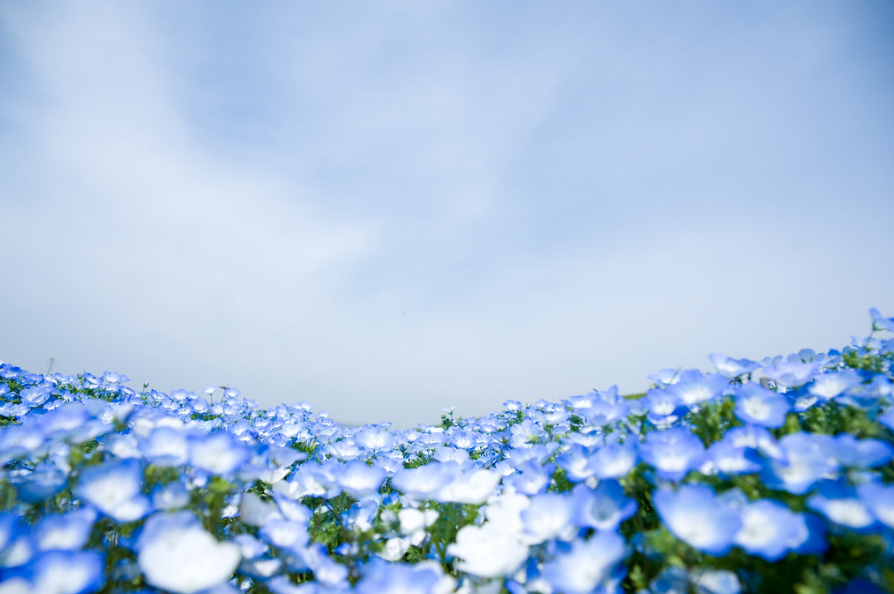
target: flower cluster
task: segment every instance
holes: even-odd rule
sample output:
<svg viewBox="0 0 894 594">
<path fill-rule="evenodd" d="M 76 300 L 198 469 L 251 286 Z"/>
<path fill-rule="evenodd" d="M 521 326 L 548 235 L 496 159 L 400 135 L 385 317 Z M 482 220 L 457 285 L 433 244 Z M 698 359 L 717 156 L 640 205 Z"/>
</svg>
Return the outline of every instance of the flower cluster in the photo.
<svg viewBox="0 0 894 594">
<path fill-rule="evenodd" d="M 839 351 L 801 353 L 757 361 L 710 355 L 716 374 L 690 370 L 661 370 L 646 394 L 623 398 L 615 388 L 528 406 L 509 399 L 500 412 L 468 420 L 445 414 L 440 425 L 397 431 L 385 423 L 348 428 L 302 404 L 263 409 L 231 388 L 209 387 L 205 392 L 134 390 L 122 374 L 38 374 L 0 363 L 0 594 L 175 593 L 179 594 L 472 593 L 606 594 L 613 592 L 735 594 L 742 592 L 894 592 L 894 338 L 894 321 L 872 310 L 872 334 Z"/>
</svg>

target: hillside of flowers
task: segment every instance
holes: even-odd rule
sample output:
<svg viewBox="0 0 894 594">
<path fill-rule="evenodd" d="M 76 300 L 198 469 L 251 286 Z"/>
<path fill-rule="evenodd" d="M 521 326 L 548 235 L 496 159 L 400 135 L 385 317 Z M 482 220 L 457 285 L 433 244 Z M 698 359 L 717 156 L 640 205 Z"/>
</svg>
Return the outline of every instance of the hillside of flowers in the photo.
<svg viewBox="0 0 894 594">
<path fill-rule="evenodd" d="M 304 404 L 263 409 L 231 388 L 208 388 L 203 394 L 131 389 L 125 376 L 115 373 L 70 375 L 32 373 L 9 364 L 0 367 L 0 594 L 174 593 L 181 594 L 465 593 L 574 594 L 617 592 L 727 594 L 743 592 L 894 592 L 894 320 L 872 309 L 871 334 L 838 351 L 799 353 L 753 361 L 712 353 L 713 373 L 665 369 L 649 377 L 653 387 L 643 397 L 621 398 L 616 388 L 526 405 L 510 399 L 500 411 L 478 419 L 443 415 L 441 424 L 396 431 L 386 423 L 347 428 Z"/>
</svg>

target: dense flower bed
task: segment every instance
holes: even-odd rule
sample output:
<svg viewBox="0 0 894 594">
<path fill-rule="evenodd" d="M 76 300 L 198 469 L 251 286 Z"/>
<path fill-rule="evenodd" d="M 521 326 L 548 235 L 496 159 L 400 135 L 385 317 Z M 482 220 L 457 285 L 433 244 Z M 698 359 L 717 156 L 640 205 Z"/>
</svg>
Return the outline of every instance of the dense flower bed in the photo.
<svg viewBox="0 0 894 594">
<path fill-rule="evenodd" d="M 502 411 L 480 418 L 458 419 L 446 413 L 440 425 L 390 432 L 388 423 L 347 428 L 303 404 L 262 409 L 231 388 L 210 388 L 203 394 L 131 389 L 121 374 L 44 375 L 0 364 L 0 593 L 67 594 L 130 592 L 297 594 L 355 591 L 361 593 L 539 592 L 544 593 L 628 592 L 733 594 L 740 592 L 894 591 L 894 392 L 892 373 L 894 321 L 871 309 L 873 333 L 839 352 L 804 352 L 757 362 L 711 354 L 716 373 L 666 369 L 650 377 L 654 387 L 642 398 L 622 398 L 614 388 L 551 402 L 506 402 Z"/>
</svg>

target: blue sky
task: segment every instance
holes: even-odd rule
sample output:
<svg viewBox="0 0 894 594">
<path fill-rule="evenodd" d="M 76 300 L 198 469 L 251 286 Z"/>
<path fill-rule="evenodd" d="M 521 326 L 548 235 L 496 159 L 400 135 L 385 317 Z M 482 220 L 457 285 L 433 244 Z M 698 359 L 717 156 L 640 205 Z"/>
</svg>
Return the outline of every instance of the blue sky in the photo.
<svg viewBox="0 0 894 594">
<path fill-rule="evenodd" d="M 838 348 L 869 330 L 868 307 L 894 313 L 894 10 L 889 2 L 543 2 L 507 2 L 49 2 L 0 4 L 0 209 L 5 273 L 0 298 L 0 359 L 41 372 L 51 356 L 62 373 L 117 371 L 162 390 L 230 384 L 264 405 L 305 401 L 345 422 L 434 422 L 452 404 L 463 415 L 486 414 L 508 399 L 555 400 L 617 384 L 623 393 L 646 389 L 649 375 L 666 366 L 710 369 L 709 352 L 756 358 L 810 348 Z"/>
</svg>

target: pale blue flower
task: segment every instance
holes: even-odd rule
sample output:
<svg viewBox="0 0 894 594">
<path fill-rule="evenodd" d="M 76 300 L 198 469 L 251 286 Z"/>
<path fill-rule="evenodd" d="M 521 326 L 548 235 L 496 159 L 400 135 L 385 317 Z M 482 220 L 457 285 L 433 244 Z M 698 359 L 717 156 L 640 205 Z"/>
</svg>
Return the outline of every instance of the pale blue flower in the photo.
<svg viewBox="0 0 894 594">
<path fill-rule="evenodd" d="M 661 431 L 653 431 L 647 435 L 645 441 L 639 448 L 640 455 L 643 460 L 655 468 L 659 477 L 677 481 L 683 479 L 689 471 L 699 467 L 705 455 L 705 448 L 701 441 L 686 428 L 679 427 Z"/>
<path fill-rule="evenodd" d="M 95 507 L 101 512 L 119 522 L 131 522 L 142 518 L 150 512 L 152 508 L 148 499 L 141 494 L 143 474 L 139 461 L 132 459 L 118 462 L 108 462 L 101 465 L 87 468 L 80 475 L 75 493 L 79 498 Z"/>
<path fill-rule="evenodd" d="M 623 443 L 609 443 L 597 449 L 588 463 L 588 468 L 592 470 L 593 476 L 599 479 L 618 479 L 627 475 L 635 466 L 639 458 L 637 442 L 630 439 Z"/>
<path fill-rule="evenodd" d="M 805 494 L 821 479 L 831 475 L 838 470 L 838 465 L 830 449 L 830 444 L 820 436 L 800 432 L 784 436 L 779 440 L 780 452 L 778 456 L 766 460 L 760 476 L 770 488 L 780 488 L 794 494 Z"/>
<path fill-rule="evenodd" d="M 614 568 L 627 554 L 625 540 L 616 532 L 600 532 L 588 540 L 575 540 L 568 547 L 557 554 L 554 559 L 543 566 L 543 576 L 556 590 L 568 594 L 587 594 L 609 579 Z"/>
<path fill-rule="evenodd" d="M 638 507 L 636 501 L 624 494 L 624 489 L 618 481 L 613 479 L 602 480 L 594 490 L 582 485 L 576 486 L 573 491 L 575 506 L 575 519 L 579 526 L 591 527 L 601 531 L 612 531 L 617 530 L 622 522 L 635 514 Z"/>
<path fill-rule="evenodd" d="M 787 506 L 771 500 L 758 500 L 747 504 L 741 509 L 740 514 L 742 525 L 734 538 L 734 542 L 749 554 L 761 557 L 769 561 L 777 561 L 787 553 L 791 545 L 799 536 L 801 527 L 797 516 Z"/>
<path fill-rule="evenodd" d="M 811 381 L 821 366 L 820 363 L 783 360 L 775 360 L 761 367 L 761 371 L 778 385 L 788 388 L 797 388 Z"/>
<path fill-rule="evenodd" d="M 678 381 L 666 388 L 667 392 L 676 397 L 682 405 L 689 406 L 710 402 L 720 395 L 729 384 L 729 379 L 720 374 L 704 374 L 697 370 L 686 370 L 680 373 Z"/>
<path fill-rule="evenodd" d="M 523 536 L 527 544 L 538 544 L 548 540 L 559 538 L 568 534 L 571 529 L 575 535 L 577 530 L 572 524 L 575 508 L 574 501 L 569 495 L 558 493 L 542 493 L 531 498 L 529 507 L 521 512 L 520 516 L 523 524 Z"/>
<path fill-rule="evenodd" d="M 95 551 L 52 551 L 42 554 L 30 563 L 25 574 L 30 582 L 33 594 L 84 594 L 98 590 L 103 582 L 104 561 L 103 555 Z"/>
<path fill-rule="evenodd" d="M 229 542 L 217 542 L 201 525 L 197 518 L 190 513 L 167 514 L 162 512 L 149 518 L 137 543 L 137 563 L 147 583 L 157 588 L 180 594 L 193 594 L 221 584 L 229 580 L 241 560 L 240 546 Z"/>
<path fill-rule="evenodd" d="M 871 513 L 874 518 L 889 528 L 894 528 L 894 485 L 886 485 L 875 483 L 870 483 L 857 486 L 857 492 L 862 502 Z"/>
<path fill-rule="evenodd" d="M 807 499 L 808 507 L 822 514 L 831 522 L 858 532 L 869 532 L 875 527 L 875 517 L 870 511 L 866 503 L 853 488 L 842 482 L 825 481 L 821 484 L 816 494 Z"/>
<path fill-rule="evenodd" d="M 226 432 L 219 432 L 191 437 L 188 441 L 188 456 L 190 464 L 195 468 L 217 475 L 224 475 L 232 473 L 249 460 L 251 456 L 251 451 L 231 434 Z"/>
<path fill-rule="evenodd" d="M 710 487 L 701 485 L 681 485 L 677 491 L 661 488 L 654 492 L 652 498 L 654 506 L 665 527 L 676 537 L 696 549 L 714 555 L 723 555 L 732 547 L 736 535 L 743 526 L 738 511 L 720 502 Z"/>
<path fill-rule="evenodd" d="M 37 524 L 34 534 L 34 541 L 37 549 L 41 551 L 56 550 L 77 550 L 82 548 L 87 541 L 97 516 L 96 512 L 89 508 L 83 508 L 61 515 L 47 516 Z"/>
<path fill-rule="evenodd" d="M 781 427 L 785 422 L 786 414 L 791 410 L 791 406 L 784 396 L 766 389 L 756 383 L 749 383 L 737 389 L 735 393 L 735 416 L 745 423 L 772 428 Z"/>
<path fill-rule="evenodd" d="M 357 499 L 367 496 L 378 491 L 386 477 L 386 472 L 377 466 L 369 466 L 362 462 L 355 460 L 344 465 L 340 470 L 336 478 L 339 486 L 348 494 Z"/>
<path fill-rule="evenodd" d="M 709 357 L 710 360 L 720 374 L 730 379 L 752 373 L 760 367 L 760 363 L 746 359 L 735 359 L 719 353 L 712 353 Z"/>
</svg>

